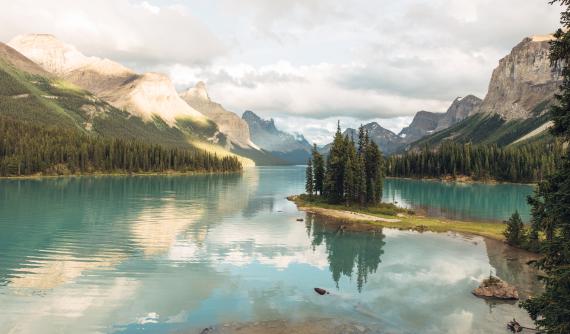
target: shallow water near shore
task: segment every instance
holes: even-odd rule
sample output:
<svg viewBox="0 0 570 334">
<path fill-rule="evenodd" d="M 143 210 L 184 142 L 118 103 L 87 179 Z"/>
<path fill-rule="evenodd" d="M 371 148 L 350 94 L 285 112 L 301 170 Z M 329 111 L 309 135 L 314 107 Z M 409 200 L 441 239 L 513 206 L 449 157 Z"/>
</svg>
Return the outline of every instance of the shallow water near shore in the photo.
<svg viewBox="0 0 570 334">
<path fill-rule="evenodd" d="M 261 167 L 245 171 L 243 175 L 96 177 L 0 181 L 0 333 L 199 333 L 202 328 L 230 323 L 250 323 L 270 321 L 302 322 L 307 319 L 333 319 L 359 324 L 377 333 L 506 333 L 505 324 L 514 317 L 530 326 L 528 316 L 514 303 L 494 303 L 474 297 L 470 292 L 490 271 L 518 286 L 523 297 L 537 293 L 540 288 L 535 279 L 535 272 L 525 264 L 530 255 L 491 240 L 454 234 L 420 233 L 388 229 L 375 233 L 340 233 L 317 217 L 300 212 L 284 197 L 303 192 L 305 170 L 301 167 Z M 411 205 L 425 205 L 394 180 L 387 180 L 385 195 Z M 499 196 L 507 203 L 524 208 L 517 189 L 511 193 L 501 191 Z M 505 213 L 474 210 L 469 215 L 498 218 Z M 446 202 L 445 212 L 465 212 L 465 203 L 454 207 Z M 328 289 L 331 295 L 319 296 L 313 291 L 314 286 Z M 433 187 L 433 198 L 442 192 Z M 490 205 L 481 210 L 496 210 Z"/>
</svg>

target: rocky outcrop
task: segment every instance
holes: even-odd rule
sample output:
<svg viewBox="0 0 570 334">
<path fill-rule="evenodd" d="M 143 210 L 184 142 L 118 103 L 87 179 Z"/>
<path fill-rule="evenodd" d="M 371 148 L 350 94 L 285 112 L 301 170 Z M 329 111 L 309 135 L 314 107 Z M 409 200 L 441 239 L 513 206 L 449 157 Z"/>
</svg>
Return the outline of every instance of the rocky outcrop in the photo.
<svg viewBox="0 0 570 334">
<path fill-rule="evenodd" d="M 297 164 L 303 164 L 307 162 L 312 148 L 311 144 L 301 134 L 295 135 L 278 130 L 273 119 L 265 120 L 260 117 L 251 111 L 245 111 L 241 118 L 248 124 L 251 140 L 259 147 L 272 153 L 273 155 L 290 163 Z"/>
<path fill-rule="evenodd" d="M 59 40 L 52 35 L 44 34 L 19 35 L 7 43 L 15 49 L 38 64 L 47 71 L 67 80 L 92 93 L 116 107 L 127 111 L 148 121 L 156 116 L 162 119 L 171 126 L 176 126 L 176 119 L 190 119 L 195 122 L 207 124 L 207 118 L 184 102 L 179 96 L 171 80 L 165 75 L 154 73 L 147 73 L 140 75 L 118 63 L 107 59 L 86 56 L 73 46 Z"/>
<path fill-rule="evenodd" d="M 468 95 L 464 97 L 460 97 L 456 98 L 441 119 L 439 120 L 435 129 L 435 132 L 443 130 L 448 128 L 456 124 L 466 118 L 472 113 L 481 105 L 482 101 L 481 99 L 473 95 Z"/>
<path fill-rule="evenodd" d="M 503 281 L 496 277 L 491 276 L 483 281 L 473 292 L 475 296 L 487 298 L 493 298 L 507 300 L 518 300 L 519 296 L 516 288 Z"/>
<path fill-rule="evenodd" d="M 419 111 L 415 116 L 411 124 L 400 132 L 399 135 L 405 143 L 411 143 L 420 139 L 428 135 L 448 128 L 456 124 L 466 118 L 478 108 L 481 104 L 482 100 L 473 95 L 468 95 L 464 97 L 459 97 L 454 100 L 451 105 L 445 113 L 437 113 L 426 111 Z"/>
<path fill-rule="evenodd" d="M 253 148 L 254 150 L 259 148 L 251 141 L 248 123 L 234 113 L 224 109 L 222 105 L 211 100 L 207 92 L 204 82 L 198 82 L 195 87 L 191 88 L 180 94 L 181 98 L 192 107 L 214 121 L 218 126 L 221 132 L 227 135 L 229 148 L 231 148 L 235 145 L 245 149 Z"/>
<path fill-rule="evenodd" d="M 408 127 L 403 128 L 399 135 L 405 143 L 409 143 L 413 142 L 429 134 L 433 133 L 438 126 L 439 121 L 443 118 L 444 114 L 442 113 L 437 113 L 426 111 L 417 112 L 412 121 Z"/>
<path fill-rule="evenodd" d="M 547 108 L 536 108 L 545 102 L 551 100 L 561 83 L 561 72 L 559 68 L 552 67 L 549 57 L 549 42 L 554 36 L 535 36 L 527 38 L 513 48 L 510 54 L 499 61 L 499 65 L 493 72 L 487 94 L 480 107 L 476 109 L 473 113 L 497 113 L 505 120 L 524 119 L 537 116 Z"/>
</svg>

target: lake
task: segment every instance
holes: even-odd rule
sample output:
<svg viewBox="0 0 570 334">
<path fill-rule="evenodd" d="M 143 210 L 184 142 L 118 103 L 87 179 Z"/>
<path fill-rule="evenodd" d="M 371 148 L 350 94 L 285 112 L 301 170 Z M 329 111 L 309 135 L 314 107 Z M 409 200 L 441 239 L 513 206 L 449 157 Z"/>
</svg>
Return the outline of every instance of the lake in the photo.
<svg viewBox="0 0 570 334">
<path fill-rule="evenodd" d="M 527 197 L 533 194 L 534 187 L 530 185 L 506 183 L 495 184 L 475 183 L 463 183 L 443 182 L 431 180 L 421 180 L 389 178 L 385 181 L 383 196 L 383 201 L 395 203 L 402 207 L 411 208 L 423 214 L 461 220 L 503 221 L 508 219 L 515 211 L 519 212 L 523 221 L 528 222 L 530 215 L 530 209 L 527 203 Z"/>
<path fill-rule="evenodd" d="M 515 317 L 524 324 L 532 325 L 527 316 L 515 303 L 495 303 L 474 297 L 471 292 L 491 271 L 519 287 L 523 297 L 540 291 L 534 273 L 525 263 L 529 255 L 492 240 L 454 234 L 421 233 L 386 229 L 379 233 L 338 233 L 319 218 L 300 212 L 284 197 L 304 191 L 304 167 L 258 167 L 236 175 L 96 177 L 0 180 L 0 333 L 199 333 L 201 328 L 233 322 L 250 322 L 281 319 L 292 320 L 332 318 L 359 323 L 375 332 L 408 333 L 505 333 L 505 323 Z M 424 207 L 428 213 L 496 220 L 505 218 L 513 208 L 526 213 L 525 195 L 533 188 L 523 186 L 453 185 L 419 181 L 389 179 L 386 183 L 384 197 L 412 207 Z M 313 291 L 314 286 L 331 290 L 331 295 L 319 296 Z"/>
</svg>

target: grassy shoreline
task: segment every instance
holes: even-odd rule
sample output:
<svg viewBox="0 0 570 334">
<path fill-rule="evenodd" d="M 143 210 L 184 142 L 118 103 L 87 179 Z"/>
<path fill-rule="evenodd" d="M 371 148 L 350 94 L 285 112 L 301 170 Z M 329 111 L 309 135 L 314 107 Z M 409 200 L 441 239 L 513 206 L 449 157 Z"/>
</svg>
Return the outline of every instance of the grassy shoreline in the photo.
<svg viewBox="0 0 570 334">
<path fill-rule="evenodd" d="M 342 205 L 336 205 L 315 201 L 308 201 L 306 197 L 297 195 L 298 196 L 289 196 L 288 199 L 296 204 L 299 210 L 313 213 L 319 215 L 337 219 L 341 219 L 347 222 L 345 227 L 352 230 L 372 230 L 383 227 L 407 230 L 443 232 L 456 232 L 481 236 L 501 241 L 504 240 L 503 232 L 505 228 L 504 224 L 493 222 L 472 222 L 453 220 L 441 218 L 416 215 L 407 210 L 399 208 L 391 204 L 382 204 L 377 207 L 362 208 L 358 207 L 349 207 Z"/>
<path fill-rule="evenodd" d="M 220 171 L 191 171 L 183 172 L 175 171 L 153 172 L 135 172 L 131 173 L 123 172 L 115 172 L 105 173 L 99 172 L 87 173 L 65 174 L 60 175 L 42 174 L 11 176 L 0 176 L 0 180 L 15 180 L 38 179 L 64 178 L 93 177 L 126 176 L 182 176 L 205 175 L 222 175 L 239 174 L 243 172 L 243 170 L 239 171 L 228 171 L 224 172 Z"/>
<path fill-rule="evenodd" d="M 430 181 L 448 183 L 476 184 L 484 184 L 491 185 L 506 184 L 523 185 L 536 186 L 541 181 L 529 182 L 515 182 L 505 181 L 493 179 L 475 179 L 471 177 L 465 176 L 458 176 L 454 177 L 448 176 L 438 177 L 409 177 L 391 176 L 387 176 L 386 179 L 398 179 L 422 181 Z"/>
</svg>

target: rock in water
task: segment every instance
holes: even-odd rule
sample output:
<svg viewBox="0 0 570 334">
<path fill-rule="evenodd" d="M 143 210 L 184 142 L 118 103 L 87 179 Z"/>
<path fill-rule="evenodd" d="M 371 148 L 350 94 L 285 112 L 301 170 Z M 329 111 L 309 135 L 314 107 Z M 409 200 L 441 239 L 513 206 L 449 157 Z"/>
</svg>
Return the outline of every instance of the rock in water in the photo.
<svg viewBox="0 0 570 334">
<path fill-rule="evenodd" d="M 483 281 L 473 292 L 475 296 L 487 298 L 494 298 L 508 300 L 518 300 L 519 298 L 518 292 L 514 286 L 512 286 L 496 277 L 491 276 Z"/>
</svg>

